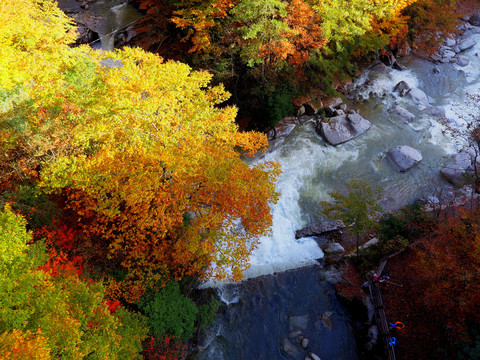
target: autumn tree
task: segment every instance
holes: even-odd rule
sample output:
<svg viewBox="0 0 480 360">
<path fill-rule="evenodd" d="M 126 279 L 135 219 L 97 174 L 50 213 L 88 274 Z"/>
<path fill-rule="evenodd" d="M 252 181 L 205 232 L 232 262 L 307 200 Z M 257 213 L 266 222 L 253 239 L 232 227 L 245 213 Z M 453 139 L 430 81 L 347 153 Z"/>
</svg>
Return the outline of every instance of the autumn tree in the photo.
<svg viewBox="0 0 480 360">
<path fill-rule="evenodd" d="M 44 359 L 57 358 L 80 359 L 84 358 L 95 359 L 115 358 L 120 359 L 137 359 L 141 350 L 141 342 L 146 336 L 145 320 L 139 315 L 129 312 L 123 308 L 111 313 L 104 298 L 104 290 L 100 283 L 81 281 L 76 274 L 61 272 L 54 275 L 41 269 L 48 258 L 42 243 L 30 244 L 31 236 L 25 229 L 26 221 L 22 218 L 12 213 L 8 207 L 0 213 L 0 351 L 2 358 L 17 358 L 20 353 L 23 359 Z"/>
<path fill-rule="evenodd" d="M 349 230 L 356 238 L 356 256 L 358 261 L 359 245 L 360 236 L 375 228 L 377 225 L 376 217 L 381 210 L 381 207 L 378 202 L 380 197 L 380 190 L 376 187 L 359 180 L 354 180 L 347 182 L 347 189 L 348 193 L 346 195 L 338 192 L 330 192 L 329 194 L 334 200 L 333 204 L 323 200 L 322 204 L 324 214 L 333 219 L 339 219 L 343 221 L 345 225 L 350 226 Z"/>
<path fill-rule="evenodd" d="M 450 326 L 460 336 L 465 335 L 468 325 L 480 321 L 477 310 L 480 306 L 480 287 L 478 281 L 478 275 L 480 271 L 480 227 L 478 207 L 473 209 L 458 209 L 458 216 L 450 216 L 439 222 L 431 237 L 417 249 L 417 261 L 412 266 L 420 269 L 420 273 L 426 284 L 424 303 L 434 311 L 441 311 L 445 324 Z"/>
<path fill-rule="evenodd" d="M 267 233 L 271 222 L 269 203 L 275 201 L 274 180 L 277 170 L 276 165 L 269 162 L 250 167 L 242 161 L 241 155 L 252 155 L 268 145 L 265 136 L 258 133 L 239 133 L 235 124 L 236 108 L 220 106 L 229 96 L 222 86 L 209 87 L 211 75 L 205 72 L 194 72 L 185 64 L 164 61 L 156 55 L 129 48 L 113 53 L 101 53 L 86 47 L 71 48 L 49 42 L 49 37 L 42 39 L 45 43 L 36 47 L 21 46 L 14 32 L 1 38 L 1 46 L 23 59 L 37 53 L 49 61 L 50 66 L 30 61 L 28 71 L 13 62 L 4 62 L 3 66 L 22 75 L 13 79 L 22 90 L 19 98 L 11 87 L 7 98 L 9 104 L 1 113 L 2 149 L 15 155 L 20 154 L 40 171 L 41 185 L 45 190 L 65 197 L 67 206 L 75 213 L 85 244 L 95 244 L 93 257 L 106 259 L 118 276 L 111 283 L 112 296 L 117 288 L 130 300 L 138 299 L 146 287 L 151 286 L 160 280 L 179 279 L 186 275 L 240 278 L 242 270 L 248 267 L 248 256 L 261 236 Z M 15 19 L 19 7 L 3 5 L 10 19 Z M 32 0 L 21 0 L 33 15 L 37 10 Z M 25 16 L 25 27 L 36 25 L 36 16 Z M 67 18 L 59 17 L 65 24 L 64 31 L 68 28 Z M 53 49 L 51 54 L 42 52 L 42 48 Z M 4 87 L 10 78 L 5 74 Z"/>
</svg>

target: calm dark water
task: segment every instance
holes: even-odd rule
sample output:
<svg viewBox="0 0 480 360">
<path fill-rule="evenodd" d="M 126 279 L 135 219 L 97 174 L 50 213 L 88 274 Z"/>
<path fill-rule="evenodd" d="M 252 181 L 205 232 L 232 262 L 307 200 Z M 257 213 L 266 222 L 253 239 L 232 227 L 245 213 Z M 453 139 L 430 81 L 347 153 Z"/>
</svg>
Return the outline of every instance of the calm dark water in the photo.
<svg viewBox="0 0 480 360">
<path fill-rule="evenodd" d="M 313 352 L 323 360 L 357 360 L 357 349 L 352 328 L 352 322 L 348 313 L 335 296 L 333 287 L 324 281 L 321 268 L 317 265 L 276 274 L 250 279 L 239 284 L 227 285 L 219 289 L 219 294 L 228 304 L 224 312 L 217 317 L 215 324 L 202 333 L 200 345 L 207 347 L 197 355 L 196 360 L 261 360 L 304 359 L 307 352 Z M 306 328 L 302 330 L 303 336 L 309 339 L 309 345 L 305 351 L 294 340 L 290 340 L 297 351 L 296 355 L 288 355 L 281 350 L 282 344 L 293 329 L 290 328 L 292 317 L 308 317 Z M 326 312 L 333 326 L 330 331 L 321 320 Z"/>
</svg>

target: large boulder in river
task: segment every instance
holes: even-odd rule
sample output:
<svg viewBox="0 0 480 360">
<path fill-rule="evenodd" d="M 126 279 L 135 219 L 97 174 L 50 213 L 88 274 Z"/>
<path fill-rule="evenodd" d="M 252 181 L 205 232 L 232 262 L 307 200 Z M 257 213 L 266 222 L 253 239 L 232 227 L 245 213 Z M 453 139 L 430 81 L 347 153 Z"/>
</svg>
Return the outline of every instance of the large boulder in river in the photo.
<svg viewBox="0 0 480 360">
<path fill-rule="evenodd" d="M 404 172 L 421 161 L 422 157 L 421 153 L 417 150 L 409 146 L 403 145 L 405 146 L 399 146 L 391 150 L 387 154 L 388 156 L 396 166 L 400 172 Z"/>
<path fill-rule="evenodd" d="M 393 92 L 396 92 L 400 94 L 400 96 L 404 96 L 410 89 L 410 86 L 404 81 L 400 81 L 400 82 L 396 84 L 393 90 Z"/>
<path fill-rule="evenodd" d="M 357 113 L 351 113 L 343 115 L 337 116 L 321 121 L 317 127 L 317 131 L 324 137 L 327 142 L 334 146 L 348 141 L 359 136 L 369 129 L 371 125 L 369 121 L 365 119 Z"/>
<path fill-rule="evenodd" d="M 327 221 L 321 222 L 308 226 L 296 231 L 295 236 L 296 239 L 304 237 L 316 236 L 320 236 L 325 234 L 345 228 L 344 223 L 340 220 L 335 220 L 331 221 Z"/>
<path fill-rule="evenodd" d="M 451 183 L 456 186 L 462 186 L 465 184 L 468 171 L 472 164 L 472 158 L 470 154 L 464 151 L 462 151 L 457 154 L 453 155 L 447 164 L 440 171 L 447 181 Z"/>
<path fill-rule="evenodd" d="M 406 96 L 411 99 L 415 103 L 422 106 L 427 107 L 429 106 L 429 100 L 427 95 L 421 90 L 417 88 L 413 88 L 409 90 Z"/>
<path fill-rule="evenodd" d="M 458 42 L 458 48 L 462 51 L 469 49 L 476 45 L 476 41 L 469 37 L 466 38 Z"/>
</svg>

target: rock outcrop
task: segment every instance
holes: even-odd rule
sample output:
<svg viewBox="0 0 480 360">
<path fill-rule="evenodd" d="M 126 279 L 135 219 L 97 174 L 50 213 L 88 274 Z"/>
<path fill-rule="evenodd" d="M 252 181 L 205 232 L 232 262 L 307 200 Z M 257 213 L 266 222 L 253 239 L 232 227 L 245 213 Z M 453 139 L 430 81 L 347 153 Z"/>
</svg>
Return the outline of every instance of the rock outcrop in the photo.
<svg viewBox="0 0 480 360">
<path fill-rule="evenodd" d="M 465 151 L 462 151 L 452 156 L 449 161 L 440 171 L 442 175 L 447 181 L 456 186 L 461 186 L 465 185 L 468 175 L 474 172 L 472 164 L 473 160 L 471 154 Z"/>
<path fill-rule="evenodd" d="M 296 239 L 304 237 L 316 236 L 320 236 L 325 234 L 345 228 L 344 223 L 340 220 L 335 220 L 331 221 L 327 221 L 321 222 L 308 226 L 296 231 L 295 236 Z"/>
</svg>

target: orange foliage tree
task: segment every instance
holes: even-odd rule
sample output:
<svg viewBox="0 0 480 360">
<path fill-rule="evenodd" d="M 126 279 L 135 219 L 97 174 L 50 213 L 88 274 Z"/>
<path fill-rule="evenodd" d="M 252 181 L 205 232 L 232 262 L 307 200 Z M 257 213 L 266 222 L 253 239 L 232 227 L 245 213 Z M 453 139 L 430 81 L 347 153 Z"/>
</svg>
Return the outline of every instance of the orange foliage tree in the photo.
<svg viewBox="0 0 480 360">
<path fill-rule="evenodd" d="M 418 263 L 411 266 L 419 267 L 428 285 L 425 294 L 424 302 L 433 309 L 441 312 L 445 322 L 461 335 L 466 328 L 467 323 L 480 321 L 478 310 L 480 306 L 480 285 L 478 281 L 478 275 L 480 271 L 480 215 L 478 207 L 474 209 L 459 209 L 459 216 L 452 216 L 439 223 L 437 228 L 428 242 L 424 244 L 418 252 Z"/>
</svg>

